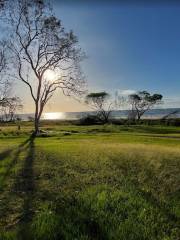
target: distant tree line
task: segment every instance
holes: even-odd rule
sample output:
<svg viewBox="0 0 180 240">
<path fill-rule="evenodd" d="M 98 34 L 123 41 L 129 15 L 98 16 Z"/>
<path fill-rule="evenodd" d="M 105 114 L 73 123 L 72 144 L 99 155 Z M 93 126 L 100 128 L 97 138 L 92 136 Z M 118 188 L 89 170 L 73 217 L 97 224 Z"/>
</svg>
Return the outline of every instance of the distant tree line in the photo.
<svg viewBox="0 0 180 240">
<path fill-rule="evenodd" d="M 161 104 L 163 96 L 160 94 L 156 93 L 151 95 L 149 92 L 145 91 L 139 91 L 139 92 L 132 94 L 130 94 L 126 97 L 116 95 L 116 99 L 110 99 L 110 95 L 106 92 L 102 92 L 90 93 L 86 96 L 85 101 L 85 103 L 89 105 L 94 111 L 95 109 L 95 116 L 100 122 L 104 123 L 108 123 L 111 117 L 111 114 L 113 110 L 117 110 L 119 106 L 122 106 L 126 104 L 126 106 L 130 105 L 130 108 L 128 116 L 128 120 L 133 121 L 139 122 L 142 117 L 145 113 L 146 112 L 151 109 L 156 105 Z"/>
</svg>

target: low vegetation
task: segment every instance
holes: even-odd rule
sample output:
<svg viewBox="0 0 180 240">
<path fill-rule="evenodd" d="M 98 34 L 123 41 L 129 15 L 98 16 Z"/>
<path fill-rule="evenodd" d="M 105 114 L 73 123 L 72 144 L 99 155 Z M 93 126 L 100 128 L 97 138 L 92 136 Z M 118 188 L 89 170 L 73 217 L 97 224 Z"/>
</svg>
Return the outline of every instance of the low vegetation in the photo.
<svg viewBox="0 0 180 240">
<path fill-rule="evenodd" d="M 33 128 L 32 123 L 25 123 L 18 132 L 16 125 L 1 127 L 0 140 L 0 239 L 5 240 L 36 239 L 40 240 L 59 239 L 71 240 L 75 239 L 86 240 L 90 239 L 155 240 L 177 240 L 179 236 L 179 226 L 180 208 L 179 204 L 180 156 L 180 131 L 179 127 L 144 126 L 123 126 L 107 125 L 81 126 L 46 123 L 42 124 L 42 132 L 40 137 L 33 138 L 30 134 Z"/>
</svg>

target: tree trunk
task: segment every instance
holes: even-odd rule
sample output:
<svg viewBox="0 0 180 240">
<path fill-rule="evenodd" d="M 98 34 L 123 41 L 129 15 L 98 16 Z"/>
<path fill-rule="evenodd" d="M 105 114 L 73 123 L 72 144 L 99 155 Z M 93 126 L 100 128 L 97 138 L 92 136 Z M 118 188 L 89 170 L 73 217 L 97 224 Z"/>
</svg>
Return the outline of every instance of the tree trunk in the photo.
<svg viewBox="0 0 180 240">
<path fill-rule="evenodd" d="M 34 134 L 37 135 L 38 134 L 40 130 L 39 129 L 39 124 L 42 113 L 43 112 L 44 104 L 41 103 L 39 108 L 39 104 L 36 103 L 35 120 L 34 118 L 34 131 L 35 129 Z"/>
<path fill-rule="evenodd" d="M 141 118 L 141 115 L 138 111 L 137 114 L 137 122 L 138 124 Z"/>
<path fill-rule="evenodd" d="M 34 135 L 37 135 L 39 131 L 39 124 L 38 111 L 39 107 L 38 106 L 38 102 L 36 102 L 35 105 L 35 111 L 34 126 Z"/>
<path fill-rule="evenodd" d="M 39 119 L 37 118 L 35 118 L 34 123 L 34 135 L 37 135 L 39 131 Z"/>
</svg>

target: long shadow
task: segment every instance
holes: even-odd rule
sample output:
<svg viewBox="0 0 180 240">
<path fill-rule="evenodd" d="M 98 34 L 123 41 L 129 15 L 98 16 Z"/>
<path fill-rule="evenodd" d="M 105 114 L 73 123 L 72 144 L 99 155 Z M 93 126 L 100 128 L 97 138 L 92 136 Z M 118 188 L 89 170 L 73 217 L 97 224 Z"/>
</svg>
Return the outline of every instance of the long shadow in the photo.
<svg viewBox="0 0 180 240">
<path fill-rule="evenodd" d="M 25 146 L 26 148 L 26 144 L 30 141 L 30 138 L 27 139 L 27 140 L 20 144 L 17 148 L 17 149 L 14 153 L 13 157 L 6 170 L 4 174 L 2 175 L 1 176 L 0 181 L 1 179 L 0 184 L 0 189 L 1 191 L 4 184 L 6 179 L 9 175 L 11 171 L 11 170 L 15 165 L 18 161 L 19 157 L 21 153 L 24 149 Z M 6 150 L 0 154 L 0 160 L 2 160 L 11 155 L 14 149 L 14 148 Z"/>
<path fill-rule="evenodd" d="M 27 234 L 27 224 L 31 222 L 33 215 L 33 205 L 32 207 L 33 199 L 33 195 L 35 191 L 34 177 L 34 173 L 33 166 L 35 155 L 35 146 L 34 142 L 35 138 L 36 137 L 32 136 L 29 139 L 27 147 L 27 154 L 24 161 L 24 165 L 23 165 L 21 170 L 16 179 L 15 182 L 13 190 L 14 191 L 16 195 L 20 196 L 23 200 L 22 211 L 20 219 L 20 223 L 19 234 L 18 233 L 19 237 L 18 239 L 28 239 Z"/>
<path fill-rule="evenodd" d="M 7 149 L 4 151 L 0 153 L 0 161 L 4 160 L 6 158 L 12 153 L 13 149 L 12 147 L 11 149 Z"/>
<path fill-rule="evenodd" d="M 8 149 L 7 149 L 2 152 L 0 152 L 0 161 L 2 161 L 9 156 L 10 156 L 10 155 L 14 150 L 16 148 L 13 147 Z M 19 148 L 21 148 L 25 146 L 29 141 L 29 137 L 27 140 L 22 143 L 18 146 L 16 151 L 18 152 Z"/>
</svg>

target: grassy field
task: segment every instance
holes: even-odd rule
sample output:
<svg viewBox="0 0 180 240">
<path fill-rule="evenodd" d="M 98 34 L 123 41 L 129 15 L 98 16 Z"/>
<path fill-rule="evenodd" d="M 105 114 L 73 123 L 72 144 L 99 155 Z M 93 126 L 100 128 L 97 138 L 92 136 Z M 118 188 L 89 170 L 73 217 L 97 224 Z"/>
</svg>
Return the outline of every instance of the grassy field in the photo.
<svg viewBox="0 0 180 240">
<path fill-rule="evenodd" d="M 31 138 L 32 123 L 25 123 L 19 132 L 16 125 L 8 126 L 4 125 L 0 127 L 0 240 L 8 239 L 19 240 L 51 240 L 90 240 L 94 239 L 105 240 L 178 240 L 180 235 L 179 229 L 180 211 L 180 127 L 144 126 L 116 126 L 112 125 L 102 126 L 81 126 L 46 123 L 42 124 L 42 129 L 49 132 L 44 132 L 41 137 Z"/>
</svg>

